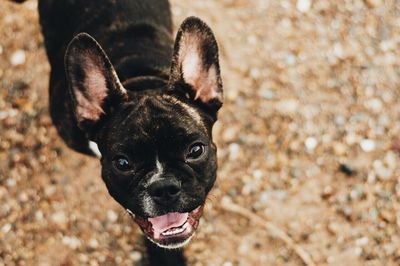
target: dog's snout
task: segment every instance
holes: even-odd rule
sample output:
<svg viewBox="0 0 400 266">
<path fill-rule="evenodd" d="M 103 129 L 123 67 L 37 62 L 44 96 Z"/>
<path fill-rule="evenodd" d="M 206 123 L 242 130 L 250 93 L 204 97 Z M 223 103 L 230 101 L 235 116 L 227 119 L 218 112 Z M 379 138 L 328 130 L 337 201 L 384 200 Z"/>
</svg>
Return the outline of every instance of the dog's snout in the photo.
<svg viewBox="0 0 400 266">
<path fill-rule="evenodd" d="M 157 203 L 162 205 L 166 205 L 170 204 L 174 202 L 179 198 L 181 191 L 181 187 L 180 183 L 176 180 L 172 179 L 161 179 L 151 184 L 148 189 L 151 196 Z"/>
</svg>

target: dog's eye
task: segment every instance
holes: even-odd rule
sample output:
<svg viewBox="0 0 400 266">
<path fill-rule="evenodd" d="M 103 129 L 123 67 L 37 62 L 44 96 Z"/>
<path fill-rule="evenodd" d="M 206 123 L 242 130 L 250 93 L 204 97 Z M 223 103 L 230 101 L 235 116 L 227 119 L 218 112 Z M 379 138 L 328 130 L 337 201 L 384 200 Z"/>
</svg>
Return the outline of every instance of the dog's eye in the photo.
<svg viewBox="0 0 400 266">
<path fill-rule="evenodd" d="M 120 171 L 125 172 L 131 170 L 131 165 L 126 157 L 122 156 L 117 156 L 113 161 L 113 163 L 114 167 L 118 169 Z"/>
<path fill-rule="evenodd" d="M 192 145 L 191 145 L 186 156 L 186 159 L 189 160 L 193 160 L 197 159 L 203 154 L 205 150 L 205 146 L 201 143 L 196 143 Z"/>
</svg>

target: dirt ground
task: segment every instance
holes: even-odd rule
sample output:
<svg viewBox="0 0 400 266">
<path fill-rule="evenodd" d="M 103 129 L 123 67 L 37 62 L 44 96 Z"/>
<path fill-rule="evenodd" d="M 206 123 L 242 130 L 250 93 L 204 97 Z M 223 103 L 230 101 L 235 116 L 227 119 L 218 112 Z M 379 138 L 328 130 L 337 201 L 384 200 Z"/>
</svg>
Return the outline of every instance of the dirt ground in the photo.
<svg viewBox="0 0 400 266">
<path fill-rule="evenodd" d="M 220 202 L 230 201 L 244 207 L 283 230 L 295 243 L 309 254 L 316 265 L 400 265 L 400 259 L 400 28 L 400 1 L 396 0 L 220 0 L 185 1 L 172 0 L 175 26 L 189 15 L 197 15 L 209 23 L 215 32 L 220 45 L 225 96 L 225 103 L 214 132 L 218 148 L 219 168 L 218 181 L 210 196 L 198 233 L 186 250 L 190 265 L 303 265 L 295 251 L 271 232 L 240 215 L 224 210 Z M 143 249 L 138 228 L 108 194 L 101 180 L 98 161 L 72 152 L 62 143 L 51 123 L 47 108 L 48 65 L 38 22 L 37 1 L 30 0 L 20 5 L 1 0 L 0 8 L 0 265 L 142 265 Z"/>
</svg>

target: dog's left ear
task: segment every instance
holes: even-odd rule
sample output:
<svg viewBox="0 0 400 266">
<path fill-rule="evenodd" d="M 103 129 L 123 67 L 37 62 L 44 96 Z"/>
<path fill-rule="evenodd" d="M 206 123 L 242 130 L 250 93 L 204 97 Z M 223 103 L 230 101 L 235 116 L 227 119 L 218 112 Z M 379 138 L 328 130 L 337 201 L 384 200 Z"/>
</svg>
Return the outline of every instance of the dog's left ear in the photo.
<svg viewBox="0 0 400 266">
<path fill-rule="evenodd" d="M 170 87 L 179 87 L 185 90 L 184 93 L 190 98 L 196 102 L 198 101 L 202 104 L 216 111 L 221 107 L 223 100 L 223 93 L 218 54 L 218 46 L 212 30 L 201 20 L 195 17 L 189 17 L 181 24 L 176 37 L 172 62 L 170 82 Z"/>
</svg>

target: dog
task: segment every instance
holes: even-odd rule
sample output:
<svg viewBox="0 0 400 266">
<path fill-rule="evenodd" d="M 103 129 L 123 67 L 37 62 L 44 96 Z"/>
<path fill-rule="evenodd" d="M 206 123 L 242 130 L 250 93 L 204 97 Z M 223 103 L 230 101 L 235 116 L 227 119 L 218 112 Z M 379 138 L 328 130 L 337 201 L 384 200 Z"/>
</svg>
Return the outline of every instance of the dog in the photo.
<svg viewBox="0 0 400 266">
<path fill-rule="evenodd" d="M 51 118 L 59 134 L 68 146 L 79 153 L 100 157 L 102 177 L 110 195 L 129 213 L 148 239 L 146 243 L 151 265 L 185 265 L 185 259 L 181 247 L 185 246 L 195 234 L 207 195 L 215 183 L 217 167 L 216 148 L 212 138 L 212 129 L 223 101 L 223 90 L 218 55 L 218 46 L 212 30 L 200 18 L 190 17 L 184 20 L 180 26 L 174 42 L 170 6 L 167 0 L 39 0 L 38 7 L 47 56 L 51 66 L 49 87 Z"/>
</svg>

